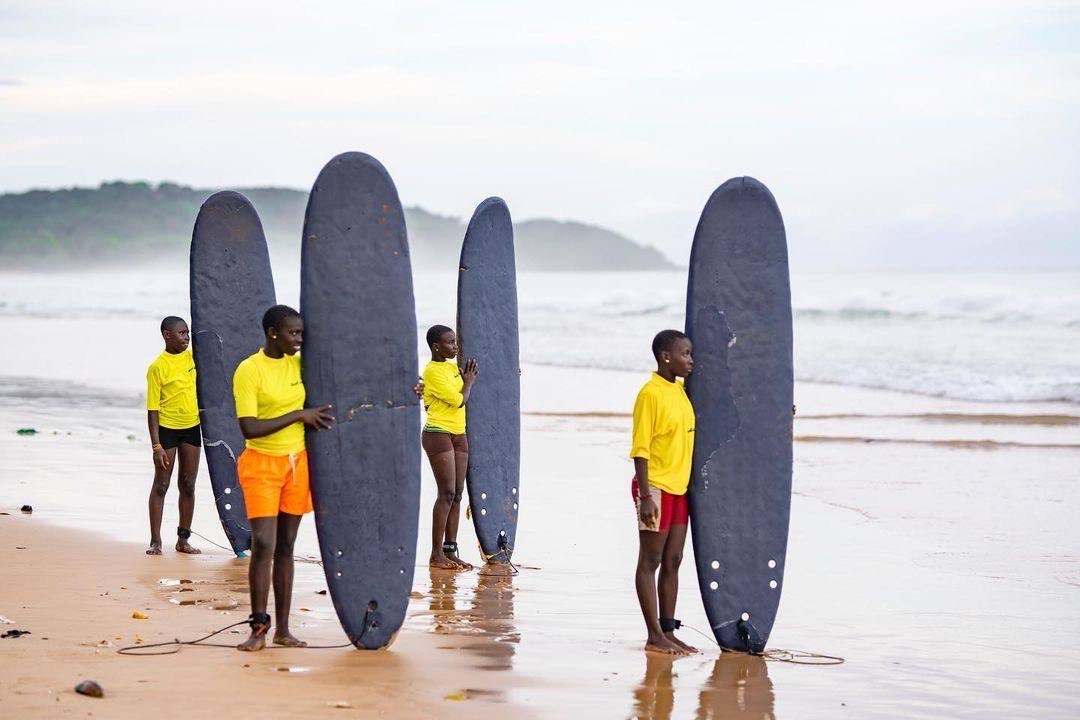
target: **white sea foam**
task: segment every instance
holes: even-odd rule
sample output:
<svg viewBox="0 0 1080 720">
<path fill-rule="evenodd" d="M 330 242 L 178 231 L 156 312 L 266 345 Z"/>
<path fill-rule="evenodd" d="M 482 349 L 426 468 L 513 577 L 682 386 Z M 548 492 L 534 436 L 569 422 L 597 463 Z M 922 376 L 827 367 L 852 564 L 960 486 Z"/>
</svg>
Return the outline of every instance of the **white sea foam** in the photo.
<svg viewBox="0 0 1080 720">
<path fill-rule="evenodd" d="M 795 372 L 798 380 L 861 386 L 956 399 L 1001 402 L 1063 401 L 1080 404 L 1080 273 L 1076 272 L 1010 274 L 900 273 L 794 274 Z M 685 273 L 524 273 L 518 278 L 522 363 L 648 372 L 653 363 L 648 345 L 657 330 L 684 325 Z M 110 338 L 111 352 L 99 376 L 115 386 L 128 376 L 138 379 L 160 344 L 155 325 L 166 314 L 188 315 L 186 266 L 76 273 L 0 275 L 0 317 L 5 317 L 33 343 L 51 343 L 49 328 L 83 327 L 91 337 Z M 454 325 L 457 274 L 452 272 L 416 274 L 415 289 L 420 333 L 434 323 Z M 279 302 L 298 305 L 298 268 L 276 265 Z M 2 374 L 55 378 L 49 369 L 29 362 L 11 364 Z M 145 342 L 123 336 L 146 324 Z M 91 368 L 79 381 L 96 385 Z"/>
</svg>

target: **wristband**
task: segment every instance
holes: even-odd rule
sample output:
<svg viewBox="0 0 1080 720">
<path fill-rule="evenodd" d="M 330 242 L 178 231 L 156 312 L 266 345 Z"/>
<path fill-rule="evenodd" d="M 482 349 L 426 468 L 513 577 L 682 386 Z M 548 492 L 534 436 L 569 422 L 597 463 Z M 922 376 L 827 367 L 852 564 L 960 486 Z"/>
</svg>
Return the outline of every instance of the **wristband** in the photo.
<svg viewBox="0 0 1080 720">
<path fill-rule="evenodd" d="M 160 450 L 164 451 L 164 449 L 162 445 L 158 443 L 154 443 L 153 445 L 152 443 L 152 451 L 155 451 Z"/>
</svg>

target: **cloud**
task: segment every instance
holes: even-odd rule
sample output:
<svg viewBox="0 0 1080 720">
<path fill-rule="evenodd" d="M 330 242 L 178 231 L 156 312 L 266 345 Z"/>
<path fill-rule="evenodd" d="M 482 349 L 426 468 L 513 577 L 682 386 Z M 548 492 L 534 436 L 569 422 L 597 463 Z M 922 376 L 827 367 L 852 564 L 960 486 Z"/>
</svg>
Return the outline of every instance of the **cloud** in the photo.
<svg viewBox="0 0 1080 720">
<path fill-rule="evenodd" d="M 25 84 L 22 81 L 11 79 L 0 78 L 0 86 L 21 86 Z"/>
</svg>

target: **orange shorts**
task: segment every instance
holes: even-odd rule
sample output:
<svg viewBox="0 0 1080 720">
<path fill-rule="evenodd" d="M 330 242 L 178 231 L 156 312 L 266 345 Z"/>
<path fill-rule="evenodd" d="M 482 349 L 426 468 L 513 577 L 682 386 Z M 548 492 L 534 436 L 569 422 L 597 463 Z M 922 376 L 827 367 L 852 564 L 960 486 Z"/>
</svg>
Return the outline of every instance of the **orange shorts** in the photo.
<svg viewBox="0 0 1080 720">
<path fill-rule="evenodd" d="M 238 478 L 243 492 L 248 518 L 276 517 L 280 511 L 297 516 L 313 511 L 306 449 L 297 454 L 280 456 L 270 455 L 246 448 L 237 461 Z"/>
</svg>

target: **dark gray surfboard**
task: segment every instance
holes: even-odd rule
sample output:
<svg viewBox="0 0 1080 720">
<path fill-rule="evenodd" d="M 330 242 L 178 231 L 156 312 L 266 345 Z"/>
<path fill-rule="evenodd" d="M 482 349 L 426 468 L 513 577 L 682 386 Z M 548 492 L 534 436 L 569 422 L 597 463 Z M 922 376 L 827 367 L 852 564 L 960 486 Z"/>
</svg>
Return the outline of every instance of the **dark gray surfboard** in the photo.
<svg viewBox="0 0 1080 720">
<path fill-rule="evenodd" d="M 786 239 L 782 217 L 770 190 L 753 178 L 745 177 L 728 180 L 712 194 L 699 220 L 690 259 L 686 329 L 693 342 L 695 366 L 687 385 L 697 418 L 690 496 L 691 531 L 699 581 L 706 613 L 718 643 L 725 649 L 762 653 L 774 623 L 783 584 L 791 498 L 793 374 L 792 363 L 792 319 Z"/>
<path fill-rule="evenodd" d="M 466 429 L 469 446 L 467 483 L 472 519 L 483 555 L 492 562 L 508 562 L 515 546 L 520 484 L 520 375 L 516 276 L 513 229 L 509 211 L 503 199 L 492 197 L 483 201 L 476 209 L 466 231 L 459 264 L 457 319 L 460 363 L 467 358 L 477 359 L 481 373 L 471 392 L 468 404 Z"/>
<path fill-rule="evenodd" d="M 306 432 L 316 524 L 330 594 L 344 630 L 355 647 L 373 649 L 390 645 L 400 628 L 407 609 L 414 574 L 420 495 L 420 402 L 412 390 L 418 378 L 417 331 L 410 256 L 402 207 L 390 175 L 376 159 L 363 153 L 350 152 L 336 156 L 321 170 L 309 197 L 304 226 L 301 263 L 301 313 L 304 318 L 303 374 L 308 406 L 332 405 L 336 421 L 332 430 Z"/>
<path fill-rule="evenodd" d="M 251 548 L 251 535 L 242 492 L 237 481 L 236 460 L 246 445 L 235 414 L 232 378 L 238 364 L 260 348 L 264 341 L 260 318 L 275 301 L 275 290 L 267 246 L 261 222 L 252 204 L 242 194 L 229 191 L 216 193 L 204 202 L 196 219 L 190 253 L 190 290 L 193 348 L 204 450 L 216 504 L 225 534 L 238 556 Z"/>
</svg>

